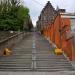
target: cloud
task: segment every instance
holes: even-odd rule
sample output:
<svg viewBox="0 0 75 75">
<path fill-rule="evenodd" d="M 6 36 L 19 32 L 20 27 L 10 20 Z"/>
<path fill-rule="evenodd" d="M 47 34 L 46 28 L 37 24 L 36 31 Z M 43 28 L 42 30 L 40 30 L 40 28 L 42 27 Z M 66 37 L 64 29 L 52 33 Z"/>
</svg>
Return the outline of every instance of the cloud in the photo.
<svg viewBox="0 0 75 75">
<path fill-rule="evenodd" d="M 40 15 L 41 10 L 42 10 L 47 2 L 48 1 L 50 1 L 54 8 L 57 8 L 55 7 L 59 6 L 59 8 L 65 8 L 67 12 L 74 12 L 75 10 L 75 0 L 23 0 L 24 1 L 23 4 L 27 6 L 30 10 L 30 14 L 34 25 L 35 25 L 39 15 Z"/>
</svg>

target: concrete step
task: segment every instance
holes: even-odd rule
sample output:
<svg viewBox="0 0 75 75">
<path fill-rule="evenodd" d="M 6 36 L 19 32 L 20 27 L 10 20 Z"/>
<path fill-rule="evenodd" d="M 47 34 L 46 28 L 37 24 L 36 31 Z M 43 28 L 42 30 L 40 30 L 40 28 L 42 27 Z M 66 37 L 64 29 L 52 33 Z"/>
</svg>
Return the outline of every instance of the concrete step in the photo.
<svg viewBox="0 0 75 75">
<path fill-rule="evenodd" d="M 64 71 L 71 70 L 73 71 L 74 69 L 71 67 L 64 67 L 60 66 L 62 67 L 37 67 L 37 70 L 45 70 L 49 71 L 48 70 L 50 71 L 55 70 L 53 71 L 58 70 L 60 71 L 60 70 Z"/>
<path fill-rule="evenodd" d="M 38 71 L 42 72 L 40 71 L 45 72 L 52 72 L 63 71 L 74 71 L 74 69 L 72 68 L 69 69 L 65 68 L 60 68 L 62 69 L 58 68 L 60 69 L 55 68 L 57 69 L 53 68 L 54 69 L 50 68 L 52 69 L 48 68 L 50 69 L 43 68 L 39 69 L 41 68 L 38 68 L 34 71 Z"/>
<path fill-rule="evenodd" d="M 43 58 L 47 59 L 45 58 L 56 59 L 60 59 L 58 60 L 63 59 L 67 59 L 63 56 L 59 56 L 52 54 L 54 55 L 46 54 L 36 54 L 36 58 L 39 59 L 43 59 Z"/>
<path fill-rule="evenodd" d="M 15 67 L 15 66 L 19 67 L 20 65 L 20 67 L 27 66 L 31 66 L 31 63 L 30 62 L 20 63 L 22 62 L 19 63 L 14 62 L 10 63 L 6 63 L 0 64 L 1 67 Z M 72 67 L 72 65 L 70 64 L 50 64 L 42 65 L 44 64 L 40 65 L 36 64 L 36 66 L 41 67 L 51 67 L 49 68 L 53 67 L 57 67 L 55 68 L 61 67 L 65 67 L 63 68 L 68 67 Z"/>
<path fill-rule="evenodd" d="M 19 67 L 20 66 L 16 67 L 6 67 L 0 68 L 0 71 L 47 71 L 45 72 L 49 71 L 50 72 L 55 71 L 53 72 L 58 71 L 71 71 L 75 70 L 71 67 L 64 67 L 66 68 L 62 67 L 56 68 L 58 67 L 54 68 L 56 67 L 52 68 L 48 67 L 36 67 L 35 69 L 30 67 L 21 67 L 23 66 Z"/>
<path fill-rule="evenodd" d="M 50 71 L 48 72 L 53 71 L 57 71 L 74 70 L 72 67 L 72 66 L 68 60 L 66 59 L 64 55 L 55 55 L 53 51 L 54 51 L 54 47 L 51 45 L 49 43 L 46 39 L 39 35 L 35 34 L 36 35 L 31 34 L 28 38 L 27 37 L 25 41 L 25 39 L 20 43 L 12 49 L 13 53 L 12 55 L 8 57 L 7 55 L 7 57 L 3 56 L 0 57 L 0 71 Z M 34 45 L 35 48 L 33 48 L 33 43 Z"/>
</svg>

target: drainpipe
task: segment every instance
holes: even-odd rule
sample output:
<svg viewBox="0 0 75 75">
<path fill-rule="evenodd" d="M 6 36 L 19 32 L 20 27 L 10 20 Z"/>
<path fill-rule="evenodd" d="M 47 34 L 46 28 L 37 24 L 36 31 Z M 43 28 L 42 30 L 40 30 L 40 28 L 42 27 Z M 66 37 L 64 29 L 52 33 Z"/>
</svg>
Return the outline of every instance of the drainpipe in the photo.
<svg viewBox="0 0 75 75">
<path fill-rule="evenodd" d="M 62 48 L 62 31 L 61 26 L 61 22 L 60 19 L 61 21 L 61 16 L 59 12 L 59 26 L 60 38 L 60 48 Z"/>
</svg>

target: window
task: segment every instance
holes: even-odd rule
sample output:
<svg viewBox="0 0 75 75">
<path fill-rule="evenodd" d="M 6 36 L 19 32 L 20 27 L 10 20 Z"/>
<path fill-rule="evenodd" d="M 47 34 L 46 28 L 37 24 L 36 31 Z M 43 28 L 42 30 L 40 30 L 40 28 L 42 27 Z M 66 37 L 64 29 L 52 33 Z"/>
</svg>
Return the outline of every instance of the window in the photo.
<svg viewBox="0 0 75 75">
<path fill-rule="evenodd" d="M 75 18 L 74 18 L 72 19 L 71 20 L 71 29 L 75 34 Z"/>
</svg>

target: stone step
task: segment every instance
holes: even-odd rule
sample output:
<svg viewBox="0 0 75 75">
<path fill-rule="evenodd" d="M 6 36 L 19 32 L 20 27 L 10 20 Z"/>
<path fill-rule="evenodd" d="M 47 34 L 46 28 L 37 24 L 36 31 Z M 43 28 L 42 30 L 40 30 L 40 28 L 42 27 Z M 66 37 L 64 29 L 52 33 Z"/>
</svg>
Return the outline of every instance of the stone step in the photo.
<svg viewBox="0 0 75 75">
<path fill-rule="evenodd" d="M 71 69 L 75 69 L 73 67 L 68 65 L 69 66 L 65 66 L 61 65 L 63 66 L 36 66 L 37 69 L 68 69 L 66 70 Z"/>
<path fill-rule="evenodd" d="M 64 59 L 49 59 L 51 58 L 44 59 L 46 58 L 38 59 L 37 57 L 36 61 L 49 61 L 54 62 L 52 61 L 56 62 L 54 61 L 59 62 L 68 62 L 68 60 Z"/>
<path fill-rule="evenodd" d="M 15 59 L 13 60 L 4 60 L 0 61 L 0 64 L 5 63 L 10 63 L 14 62 L 17 63 L 15 62 L 20 63 L 31 62 L 33 61 L 30 59 Z"/>
<path fill-rule="evenodd" d="M 51 72 L 62 71 L 74 71 L 74 69 L 72 68 L 66 69 L 68 68 L 62 68 L 56 69 L 58 68 L 54 69 L 56 68 L 51 69 L 53 68 L 50 69 L 46 68 L 48 69 L 44 68 L 40 68 L 42 69 L 38 68 L 34 71 L 38 71 L 42 72 L 40 71 L 45 72 Z"/>
<path fill-rule="evenodd" d="M 31 69 L 31 67 L 27 67 L 23 66 L 25 67 L 15 66 L 17 67 L 13 66 L 11 67 L 0 67 L 0 69 Z"/>
<path fill-rule="evenodd" d="M 6 66 L 4 67 L 8 66 L 6 67 L 11 66 L 21 66 L 19 65 L 24 66 L 31 65 L 31 63 L 29 62 L 23 62 L 25 63 L 19 62 L 20 63 L 14 62 L 10 62 L 8 63 L 4 63 L 0 64 L 0 66 Z M 68 63 L 69 64 L 60 63 L 62 64 L 48 64 L 42 65 L 44 64 L 40 65 L 39 65 L 36 63 L 37 66 L 44 67 L 57 67 L 62 66 L 67 67 L 65 66 L 72 67 L 72 65 Z"/>
<path fill-rule="evenodd" d="M 30 63 L 31 65 L 32 61 L 30 60 L 31 61 L 27 61 L 23 60 L 25 61 L 21 60 L 23 61 L 20 60 L 18 61 L 3 61 L 5 62 L 1 61 L 0 64 L 1 65 L 8 65 L 12 64 L 10 65 L 15 64 L 23 64 Z M 35 63 L 38 65 L 42 65 L 40 66 L 44 65 L 42 66 L 47 65 L 52 65 L 50 66 L 55 65 L 68 65 L 72 66 L 70 63 L 66 62 L 56 62 L 58 63 L 54 62 L 42 62 L 40 63 L 39 61 Z"/>
<path fill-rule="evenodd" d="M 10 69 L 9 67 L 8 69 L 4 68 L 6 69 L 2 68 L 1 67 L 0 71 L 4 71 L 5 72 L 6 71 L 7 72 L 11 71 L 14 72 L 12 71 L 17 72 L 17 71 L 20 72 L 24 72 L 29 71 L 33 71 L 31 68 L 27 67 L 25 68 L 18 68 L 20 69 L 16 68 Z M 6 74 L 5 73 L 5 75 L 6 75 Z"/>
<path fill-rule="evenodd" d="M 37 64 L 36 63 L 37 66 L 42 67 L 62 67 L 60 66 L 67 67 L 65 66 L 69 67 L 72 67 L 72 65 L 68 64 L 64 64 L 64 63 L 57 65 L 59 64 L 49 64 L 45 63 L 47 64 L 39 64 L 41 65 Z"/>
<path fill-rule="evenodd" d="M 45 63 L 47 64 L 40 64 L 42 65 L 36 64 L 36 65 L 40 67 L 58 67 L 56 68 L 61 67 L 72 67 L 72 65 L 70 64 L 63 64 L 65 63 L 59 64 L 49 64 Z"/>
<path fill-rule="evenodd" d="M 0 57 L 0 71 L 50 71 L 48 72 L 53 71 L 73 70 L 72 66 L 68 60 L 63 56 L 65 55 L 55 55 L 54 52 L 54 47 L 50 44 L 49 43 L 46 39 L 39 35 L 35 34 L 36 35 L 32 34 L 30 35 L 29 36 L 29 37 L 25 39 L 20 43 L 12 49 L 13 53 L 12 55 L 8 57 L 7 55 L 7 57 L 3 56 Z M 34 49 L 33 47 L 34 44 Z"/>
<path fill-rule="evenodd" d="M 0 71 L 25 71 L 23 72 L 28 71 L 36 71 L 34 72 L 39 71 L 46 71 L 47 73 L 47 71 L 51 72 L 60 71 L 73 71 L 75 69 L 71 68 L 67 69 L 69 68 L 36 68 L 36 69 L 28 67 L 18 67 L 20 68 L 16 67 L 14 68 L 0 68 Z"/>
<path fill-rule="evenodd" d="M 35 59 L 36 63 L 37 61 L 40 62 L 44 62 L 57 63 L 66 63 L 64 64 L 69 63 L 71 63 L 66 60 L 61 60 L 53 59 L 55 60 L 51 59 L 53 60 L 49 59 Z M 26 61 L 31 60 L 32 62 L 32 59 L 24 58 L 15 58 L 17 59 L 13 58 L 15 59 L 7 59 L 9 60 L 2 59 L 1 58 L 0 63 L 3 62 L 7 62 L 16 61 L 14 62 L 19 61 Z"/>
<path fill-rule="evenodd" d="M 33 57 L 29 56 L 20 56 L 22 57 L 18 56 L 15 56 L 6 58 L 4 57 L 3 59 L 1 58 L 0 60 L 8 60 L 19 59 L 31 59 Z M 45 58 L 41 57 L 43 58 L 37 58 L 36 56 L 36 60 L 46 60 L 57 61 L 55 62 L 60 61 L 68 61 L 66 59 L 56 58 Z"/>
</svg>

